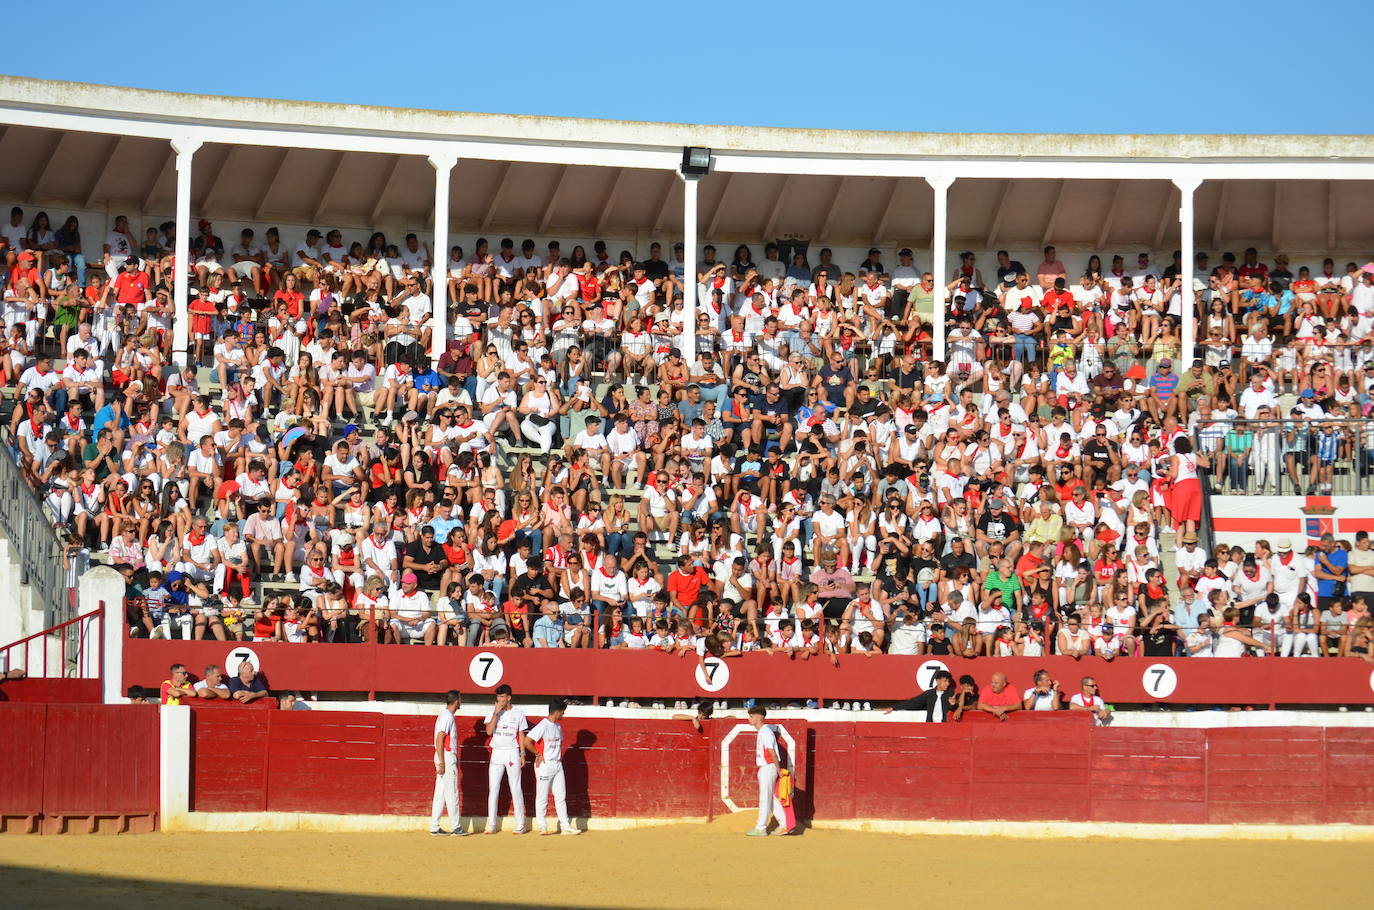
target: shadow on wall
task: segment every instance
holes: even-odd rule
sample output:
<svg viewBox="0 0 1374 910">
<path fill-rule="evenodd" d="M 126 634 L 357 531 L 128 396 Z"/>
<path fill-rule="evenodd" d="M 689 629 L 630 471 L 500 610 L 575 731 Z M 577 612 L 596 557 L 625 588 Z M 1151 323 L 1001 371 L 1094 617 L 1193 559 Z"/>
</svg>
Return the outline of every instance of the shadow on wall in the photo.
<svg viewBox="0 0 1374 910">
<path fill-rule="evenodd" d="M 328 907 L 340 910 L 404 910 L 475 910 L 480 907 L 508 910 L 531 905 L 455 899 L 437 900 L 271 888 L 229 886 L 218 884 L 167 882 L 131 877 L 78 874 L 54 870 L 0 865 L 0 880 L 5 882 L 6 905 L 34 910 L 80 906 L 99 906 L 106 910 L 184 907 L 193 907 L 197 910 L 242 910 L 249 907 L 278 909 Z M 573 905 L 541 904 L 543 908 L 554 910 Z"/>
</svg>

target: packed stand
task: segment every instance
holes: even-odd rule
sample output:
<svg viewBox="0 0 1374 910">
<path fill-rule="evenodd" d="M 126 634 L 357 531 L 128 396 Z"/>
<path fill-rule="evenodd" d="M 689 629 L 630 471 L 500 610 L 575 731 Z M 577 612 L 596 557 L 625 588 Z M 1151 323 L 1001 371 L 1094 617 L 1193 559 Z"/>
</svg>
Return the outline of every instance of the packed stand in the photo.
<svg viewBox="0 0 1374 910">
<path fill-rule="evenodd" d="M 707 245 L 699 259 L 695 357 L 683 357 L 683 247 L 646 257 L 523 241 L 452 249 L 435 276 L 429 248 L 411 233 L 396 245 L 378 231 L 365 242 L 312 230 L 292 248 L 273 229 L 226 244 L 203 219 L 190 245 L 189 366 L 173 362 L 173 225 L 150 226 L 139 240 L 122 216 L 89 263 L 74 217 L 59 230 L 16 209 L 5 229 L 5 384 L 17 387 L 9 440 L 26 477 L 61 531 L 126 574 L 132 633 L 154 637 L 649 649 L 701 657 L 761 650 L 826 661 L 891 654 L 1128 656 L 1359 655 L 1372 660 L 1374 559 L 1367 537 L 1296 547 L 1291 540 L 1205 552 L 1198 544 L 1202 483 L 1274 464 L 1259 448 L 1280 444 L 1291 472 L 1323 487 L 1341 457 L 1374 447 L 1365 425 L 1326 417 L 1364 418 L 1374 380 L 1374 278 L 1366 268 L 1290 270 L 1227 254 L 1215 270 L 1198 254 L 1199 360 L 1180 365 L 1181 268 L 1116 258 L 1071 276 L 1051 246 L 1033 270 L 1001 254 L 987 277 L 970 253 L 947 279 L 947 358 L 931 357 L 935 279 L 903 248 L 889 271 L 876 248 L 851 271 L 798 243 L 766 244 L 758 262 L 743 244 L 726 263 Z M 447 283 L 444 354 L 431 360 L 433 280 Z M 1307 417 L 1303 438 L 1266 440 L 1266 421 Z"/>
</svg>

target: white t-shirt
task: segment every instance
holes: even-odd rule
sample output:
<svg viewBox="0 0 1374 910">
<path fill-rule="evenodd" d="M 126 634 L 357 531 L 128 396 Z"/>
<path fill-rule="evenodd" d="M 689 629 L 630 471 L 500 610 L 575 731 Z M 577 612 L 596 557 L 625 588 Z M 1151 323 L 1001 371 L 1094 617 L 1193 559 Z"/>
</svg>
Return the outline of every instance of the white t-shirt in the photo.
<svg viewBox="0 0 1374 910">
<path fill-rule="evenodd" d="M 109 255 L 112 260 L 121 261 L 128 258 L 132 253 L 130 241 L 128 235 L 112 230 L 105 238 L 104 245 L 109 248 Z"/>
<path fill-rule="evenodd" d="M 560 724 L 545 718 L 533 727 L 528 734 L 528 738 L 541 745 L 539 751 L 544 761 L 561 761 L 563 736 Z"/>
<path fill-rule="evenodd" d="M 763 767 L 771 763 L 766 757 L 766 752 L 771 751 L 775 761 L 779 755 L 778 739 L 773 726 L 766 723 L 758 730 L 756 741 L 756 767 Z"/>
<path fill-rule="evenodd" d="M 455 718 L 451 711 L 445 708 L 436 719 L 434 730 L 434 734 L 436 738 L 443 733 L 443 748 L 446 754 L 456 757 L 458 748 L 458 739 Z"/>
<path fill-rule="evenodd" d="M 521 709 L 512 707 L 502 712 L 496 723 L 495 729 L 490 742 L 490 749 L 494 752 L 505 750 L 515 751 L 520 748 L 519 734 L 528 730 L 529 726 L 526 717 Z M 490 713 L 485 717 L 484 722 L 490 723 L 494 715 Z"/>
</svg>

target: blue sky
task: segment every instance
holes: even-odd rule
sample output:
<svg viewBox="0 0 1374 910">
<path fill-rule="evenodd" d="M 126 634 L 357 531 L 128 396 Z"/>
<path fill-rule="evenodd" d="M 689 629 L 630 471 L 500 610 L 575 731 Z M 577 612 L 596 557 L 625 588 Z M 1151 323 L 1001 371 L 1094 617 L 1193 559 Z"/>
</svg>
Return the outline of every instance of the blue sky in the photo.
<svg viewBox="0 0 1374 910">
<path fill-rule="evenodd" d="M 1223 0 L 1029 3 L 795 2 L 559 3 L 416 0 L 401 5 L 346 1 L 334 4 L 222 4 L 184 7 L 179 14 L 137 13 L 136 42 L 79 41 L 66 50 L 45 40 L 12 41 L 3 70 L 9 74 L 202 93 L 474 111 L 696 123 L 931 131 L 1125 133 L 1370 133 L 1370 66 L 1350 37 L 1368 29 L 1369 6 L 1344 0 L 1304 4 Z M 62 7 L 69 21 L 94 21 L 108 15 L 108 5 L 78 0 Z M 225 30 L 216 32 L 192 23 L 213 9 Z"/>
</svg>

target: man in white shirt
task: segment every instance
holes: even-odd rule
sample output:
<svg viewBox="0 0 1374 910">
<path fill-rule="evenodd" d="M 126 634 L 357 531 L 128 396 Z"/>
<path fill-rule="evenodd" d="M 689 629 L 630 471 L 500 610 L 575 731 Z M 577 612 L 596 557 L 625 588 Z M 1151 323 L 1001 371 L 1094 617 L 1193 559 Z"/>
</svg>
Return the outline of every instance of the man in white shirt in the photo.
<svg viewBox="0 0 1374 910">
<path fill-rule="evenodd" d="M 134 254 L 136 244 L 129 230 L 127 216 L 121 215 L 116 217 L 113 229 L 106 235 L 103 246 L 106 272 L 111 280 L 115 279 L 123 267 L 124 263 Z"/>
<path fill-rule="evenodd" d="M 405 644 L 415 640 L 422 640 L 426 645 L 433 644 L 437 636 L 437 623 L 432 611 L 428 594 L 418 588 L 418 576 L 413 572 L 407 571 L 402 574 L 400 588 L 392 588 L 389 597 L 389 625 L 394 643 Z M 369 537 L 364 546 L 371 542 Z"/>
<path fill-rule="evenodd" d="M 400 251 L 401 255 L 402 270 L 404 275 L 416 274 L 423 283 L 428 275 L 432 260 L 427 244 L 421 245 L 416 234 L 408 233 L 405 238 L 404 245 Z"/>
<path fill-rule="evenodd" d="M 630 425 L 627 415 L 621 413 L 616 416 L 615 425 L 606 438 L 611 459 L 610 476 L 612 488 L 624 488 L 626 475 L 631 464 L 636 467 L 638 477 L 644 479 L 646 459 L 639 435 Z"/>
<path fill-rule="evenodd" d="M 378 522 L 373 525 L 369 535 L 363 540 L 358 552 L 364 575 L 375 575 L 390 585 L 394 583 L 396 576 L 397 553 L 395 544 L 390 535 L 390 530 L 384 523 Z"/>
<path fill-rule="evenodd" d="M 515 392 L 513 379 L 509 373 L 503 371 L 498 376 L 497 383 L 484 391 L 481 397 L 480 409 L 482 420 L 489 434 L 494 435 L 504 423 L 518 443 L 523 439 L 516 416 L 517 397 Z"/>
<path fill-rule="evenodd" d="M 321 241 L 323 235 L 316 229 L 311 229 L 307 232 L 306 239 L 296 246 L 292 262 L 293 271 L 298 280 L 313 283 L 325 265 Z"/>
<path fill-rule="evenodd" d="M 584 429 L 576 435 L 568 446 L 568 454 L 571 459 L 572 449 L 580 449 L 586 454 L 588 461 L 598 464 L 603 475 L 609 475 L 610 467 L 610 458 L 607 437 L 602 431 L 601 417 L 592 416 L 587 418 Z"/>
<path fill-rule="evenodd" d="M 443 835 L 464 836 L 468 833 L 461 826 L 458 784 L 458 748 L 459 738 L 454 714 L 461 704 L 461 694 L 456 690 L 449 690 L 445 697 L 445 706 L 436 719 L 433 737 L 436 776 L 432 806 L 430 834 L 434 836 Z M 445 809 L 453 831 L 445 831 L 440 825 Z"/>
<path fill-rule="evenodd" d="M 561 758 L 563 750 L 563 735 L 561 724 L 567 705 L 562 699 L 556 699 L 549 703 L 548 715 L 522 738 L 522 745 L 535 756 L 536 795 L 534 811 L 536 829 L 541 836 L 555 833 L 546 826 L 546 814 L 549 795 L 553 795 L 559 825 L 557 833 L 570 836 L 580 835 L 580 831 L 573 826 L 567 812 L 566 785 Z"/>
<path fill-rule="evenodd" d="M 1241 393 L 1239 402 L 1242 412 L 1247 419 L 1254 419 L 1261 408 L 1269 408 L 1277 405 L 1277 398 L 1273 390 L 1267 387 L 1262 372 L 1256 371 L 1250 375 L 1251 384 Z"/>
<path fill-rule="evenodd" d="M 239 280 L 250 280 L 255 294 L 261 296 L 264 286 L 262 280 L 262 265 L 265 260 L 260 248 L 254 243 L 254 231 L 246 227 L 241 233 L 240 243 L 229 251 L 232 272 Z"/>
<path fill-rule="evenodd" d="M 905 310 L 909 297 L 920 282 L 920 273 L 914 268 L 911 248 L 903 248 L 898 253 L 899 265 L 893 269 L 891 276 L 892 295 L 890 299 L 889 318 L 901 315 Z"/>
<path fill-rule="evenodd" d="M 516 821 L 515 834 L 527 833 L 521 774 L 525 761 L 522 737 L 530 727 L 523 711 L 512 706 L 513 689 L 508 684 L 502 684 L 495 690 L 495 703 L 492 710 L 484 719 L 486 733 L 490 738 L 490 754 L 488 774 L 488 814 L 485 834 L 492 835 L 497 833 L 497 809 L 503 775 L 509 784 Z"/>
<path fill-rule="evenodd" d="M 628 583 L 626 577 L 619 567 L 618 557 L 606 552 L 602 557 L 602 564 L 590 575 L 592 591 L 590 593 L 593 608 L 607 615 L 614 607 L 626 607 L 627 616 L 630 611 L 627 606 L 628 594 Z"/>
<path fill-rule="evenodd" d="M 787 826 L 785 809 L 776 798 L 776 789 L 782 758 L 775 728 L 766 723 L 767 710 L 762 706 L 756 705 L 749 709 L 748 721 L 757 731 L 755 754 L 757 772 L 759 804 L 756 826 L 746 834 L 753 837 L 768 836 L 769 818 L 776 818 L 779 826 L 774 835 L 787 835 L 793 833 Z"/>
<path fill-rule="evenodd" d="M 87 406 L 94 410 L 98 410 L 104 406 L 104 393 L 99 366 L 93 363 L 88 351 L 79 348 L 73 356 L 71 361 L 62 371 L 61 380 L 64 393 L 60 402 L 56 400 L 59 396 L 54 396 L 55 409 L 59 412 L 65 411 L 66 400 L 78 398 Z"/>
</svg>

